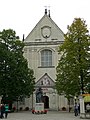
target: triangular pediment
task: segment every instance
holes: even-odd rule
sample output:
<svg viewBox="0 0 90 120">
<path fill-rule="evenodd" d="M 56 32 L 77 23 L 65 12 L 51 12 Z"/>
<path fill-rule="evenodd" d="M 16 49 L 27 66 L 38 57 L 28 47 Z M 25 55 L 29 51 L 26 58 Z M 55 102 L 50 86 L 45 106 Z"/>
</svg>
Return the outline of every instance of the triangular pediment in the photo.
<svg viewBox="0 0 90 120">
<path fill-rule="evenodd" d="M 51 33 L 49 37 L 48 36 L 47 41 L 50 40 L 48 41 L 52 40 L 50 41 L 54 40 L 63 41 L 64 39 L 64 33 L 62 31 L 51 18 L 50 16 L 49 18 L 49 16 L 45 14 L 41 19 L 36 25 L 26 38 L 25 41 L 26 42 L 41 42 L 46 41 L 46 38 L 43 37 L 42 32 L 42 27 L 43 29 L 46 25 L 49 29 L 50 28 Z"/>
<path fill-rule="evenodd" d="M 55 82 L 51 79 L 47 73 L 46 73 L 36 82 L 35 87 L 54 87 L 55 86 Z"/>
</svg>

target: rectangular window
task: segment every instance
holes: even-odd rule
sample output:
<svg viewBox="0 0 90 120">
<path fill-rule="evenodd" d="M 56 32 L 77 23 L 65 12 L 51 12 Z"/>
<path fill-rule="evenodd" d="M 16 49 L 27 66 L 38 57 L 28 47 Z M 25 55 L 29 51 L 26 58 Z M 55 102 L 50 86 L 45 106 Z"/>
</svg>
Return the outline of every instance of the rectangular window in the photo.
<svg viewBox="0 0 90 120">
<path fill-rule="evenodd" d="M 41 66 L 45 67 L 52 66 L 52 51 L 50 50 L 44 50 L 42 51 L 41 52 Z"/>
</svg>

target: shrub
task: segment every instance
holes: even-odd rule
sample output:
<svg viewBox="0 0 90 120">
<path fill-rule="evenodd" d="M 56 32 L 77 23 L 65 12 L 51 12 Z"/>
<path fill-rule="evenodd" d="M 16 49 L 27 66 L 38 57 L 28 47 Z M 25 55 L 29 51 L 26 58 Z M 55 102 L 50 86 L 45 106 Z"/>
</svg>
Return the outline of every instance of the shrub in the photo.
<svg viewBox="0 0 90 120">
<path fill-rule="evenodd" d="M 47 110 L 44 110 L 44 114 L 48 113 L 47 112 Z"/>
<path fill-rule="evenodd" d="M 24 109 L 21 107 L 18 109 L 21 111 Z"/>
<path fill-rule="evenodd" d="M 69 113 L 71 111 L 72 107 L 69 107 Z"/>
<path fill-rule="evenodd" d="M 32 110 L 33 115 L 35 112 L 35 110 Z"/>
<path fill-rule="evenodd" d="M 25 111 L 28 111 L 29 109 L 29 107 L 27 107 L 26 106 Z"/>
<path fill-rule="evenodd" d="M 66 107 L 62 107 L 62 110 L 65 111 L 66 111 Z"/>
<path fill-rule="evenodd" d="M 15 105 L 12 109 L 14 112 L 16 109 Z"/>
<path fill-rule="evenodd" d="M 41 111 L 41 114 L 45 113 L 43 112 L 45 111 Z"/>
</svg>

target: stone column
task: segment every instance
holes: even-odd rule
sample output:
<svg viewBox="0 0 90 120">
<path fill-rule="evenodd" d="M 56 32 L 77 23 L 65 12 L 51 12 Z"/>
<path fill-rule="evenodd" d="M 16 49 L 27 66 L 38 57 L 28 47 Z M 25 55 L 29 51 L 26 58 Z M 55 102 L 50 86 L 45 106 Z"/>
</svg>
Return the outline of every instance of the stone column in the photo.
<svg viewBox="0 0 90 120">
<path fill-rule="evenodd" d="M 82 96 L 80 99 L 80 118 L 84 118 L 85 116 L 85 109 L 84 102 L 84 98 Z"/>
</svg>

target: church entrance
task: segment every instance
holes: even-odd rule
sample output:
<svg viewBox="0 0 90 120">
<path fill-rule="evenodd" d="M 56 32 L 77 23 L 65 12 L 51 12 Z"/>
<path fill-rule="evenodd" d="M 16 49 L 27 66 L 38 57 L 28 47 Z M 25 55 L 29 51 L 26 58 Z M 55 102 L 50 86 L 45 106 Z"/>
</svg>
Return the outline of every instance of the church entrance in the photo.
<svg viewBox="0 0 90 120">
<path fill-rule="evenodd" d="M 49 108 L 49 97 L 47 96 L 43 96 L 44 108 Z"/>
</svg>

